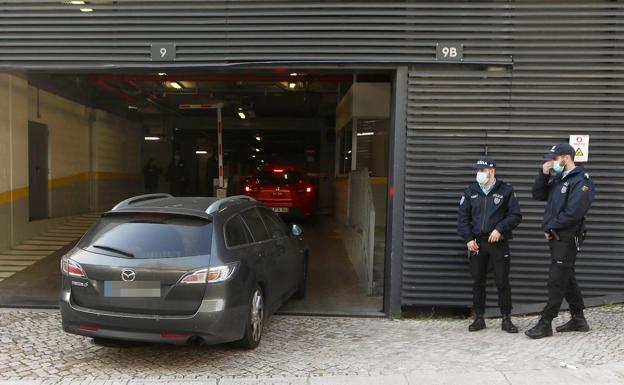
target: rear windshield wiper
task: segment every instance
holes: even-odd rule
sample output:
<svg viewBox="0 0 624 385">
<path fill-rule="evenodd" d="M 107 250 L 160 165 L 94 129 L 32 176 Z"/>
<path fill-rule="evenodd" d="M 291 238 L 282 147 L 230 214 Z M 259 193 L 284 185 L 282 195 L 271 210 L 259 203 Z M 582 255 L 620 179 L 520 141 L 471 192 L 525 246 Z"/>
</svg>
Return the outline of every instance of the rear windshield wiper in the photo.
<svg viewBox="0 0 624 385">
<path fill-rule="evenodd" d="M 110 251 L 127 256 L 131 258 L 133 258 L 135 257 L 133 253 L 119 249 L 113 247 L 102 245 L 92 245 L 92 247 L 105 250 Z"/>
</svg>

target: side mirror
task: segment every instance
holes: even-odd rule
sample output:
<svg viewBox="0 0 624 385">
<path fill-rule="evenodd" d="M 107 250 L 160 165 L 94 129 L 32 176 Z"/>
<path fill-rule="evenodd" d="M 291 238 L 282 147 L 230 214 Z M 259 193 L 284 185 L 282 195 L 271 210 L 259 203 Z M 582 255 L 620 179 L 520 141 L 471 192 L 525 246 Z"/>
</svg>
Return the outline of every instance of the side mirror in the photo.
<svg viewBox="0 0 624 385">
<path fill-rule="evenodd" d="M 291 231 L 294 236 L 300 236 L 303 232 L 303 230 L 300 226 L 296 224 L 292 224 Z"/>
</svg>

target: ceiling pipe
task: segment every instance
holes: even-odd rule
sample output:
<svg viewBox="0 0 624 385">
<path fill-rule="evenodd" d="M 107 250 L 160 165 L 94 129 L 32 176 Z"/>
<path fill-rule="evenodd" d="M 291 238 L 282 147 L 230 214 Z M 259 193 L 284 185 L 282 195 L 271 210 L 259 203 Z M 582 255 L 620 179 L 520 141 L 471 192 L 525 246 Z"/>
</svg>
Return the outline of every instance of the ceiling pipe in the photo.
<svg viewBox="0 0 624 385">
<path fill-rule="evenodd" d="M 98 78 L 96 78 L 95 83 L 97 86 L 115 95 L 128 102 L 133 102 L 137 100 L 136 98 L 126 93 L 122 90 L 115 87 L 109 84 L 107 80 Z"/>
<path fill-rule="evenodd" d="M 171 81 L 251 81 L 264 82 L 295 81 L 336 82 L 344 81 L 348 82 L 352 81 L 352 75 L 304 75 L 290 76 L 289 74 L 281 75 L 187 75 L 183 74 L 177 75 L 129 75 L 108 74 L 104 75 L 97 75 L 97 79 L 108 81 L 114 80 L 123 81 L 156 81 L 160 82 Z"/>
</svg>

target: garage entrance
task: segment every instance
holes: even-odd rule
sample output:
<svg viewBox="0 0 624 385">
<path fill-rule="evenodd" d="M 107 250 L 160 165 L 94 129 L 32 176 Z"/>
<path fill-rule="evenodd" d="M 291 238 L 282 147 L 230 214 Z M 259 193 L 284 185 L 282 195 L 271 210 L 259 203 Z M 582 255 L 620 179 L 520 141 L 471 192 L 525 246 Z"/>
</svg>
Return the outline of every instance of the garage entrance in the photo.
<svg viewBox="0 0 624 385">
<path fill-rule="evenodd" d="M 310 260 L 307 297 L 303 300 L 292 300 L 281 312 L 312 314 L 382 314 L 384 269 L 391 75 L 387 73 L 372 71 L 336 71 L 269 69 L 221 73 L 190 72 L 69 74 L 37 73 L 22 77 L 30 125 L 46 125 L 49 133 L 48 217 L 53 218 L 105 211 L 124 198 L 145 193 L 164 192 L 179 196 L 249 195 L 275 208 L 287 223 L 301 223 L 310 251 Z M 63 250 L 57 252 L 3 278 L 0 287 L 2 305 L 16 305 L 14 291 L 20 289 L 20 301 L 26 305 L 30 298 L 40 304 L 57 302 L 55 287 L 59 275 L 50 273 L 50 279 L 42 281 L 37 264 L 59 259 Z M 277 203 L 261 193 L 266 190 L 273 196 L 290 192 L 298 197 L 288 204 Z M 31 281 L 46 286 L 45 290 L 32 290 L 33 295 L 24 297 L 23 283 Z M 298 206 L 305 194 L 310 211 Z M 222 126 L 222 147 L 218 144 L 219 120 Z M 47 217 L 38 213 L 31 220 Z M 287 181 L 289 175 L 298 182 Z"/>
</svg>

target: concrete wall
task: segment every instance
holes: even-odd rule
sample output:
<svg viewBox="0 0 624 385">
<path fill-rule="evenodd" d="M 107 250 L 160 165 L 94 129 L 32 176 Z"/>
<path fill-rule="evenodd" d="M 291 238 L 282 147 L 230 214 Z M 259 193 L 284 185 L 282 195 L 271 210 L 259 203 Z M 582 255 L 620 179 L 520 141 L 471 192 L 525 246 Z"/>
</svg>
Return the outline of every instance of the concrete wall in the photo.
<svg viewBox="0 0 624 385">
<path fill-rule="evenodd" d="M 121 200 L 142 193 L 141 164 L 141 150 L 143 135 L 140 125 L 103 111 L 97 109 L 93 126 L 93 166 L 94 174 L 92 179 L 94 184 L 94 209 L 98 211 L 108 210 Z"/>
<path fill-rule="evenodd" d="M 90 211 L 107 209 L 119 200 L 140 191 L 140 155 L 142 130 L 137 124 L 99 110 L 95 110 L 47 92 L 29 86 L 25 77 L 0 73 L 0 167 L 0 250 L 13 246 L 63 221 L 66 216 Z M 51 219 L 29 221 L 28 184 L 28 120 L 37 122 L 48 126 L 48 160 L 49 214 Z"/>
</svg>

